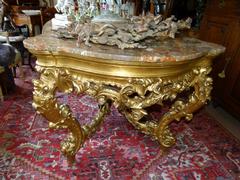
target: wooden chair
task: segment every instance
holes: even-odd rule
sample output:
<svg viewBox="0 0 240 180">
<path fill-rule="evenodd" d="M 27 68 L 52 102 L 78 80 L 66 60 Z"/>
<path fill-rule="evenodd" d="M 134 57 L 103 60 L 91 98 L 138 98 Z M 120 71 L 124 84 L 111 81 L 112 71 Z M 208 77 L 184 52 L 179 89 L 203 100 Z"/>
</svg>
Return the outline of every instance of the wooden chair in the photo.
<svg viewBox="0 0 240 180">
<path fill-rule="evenodd" d="M 24 53 L 27 52 L 30 54 L 27 50 L 23 45 L 23 41 L 25 38 L 24 34 L 22 32 L 22 28 L 26 26 L 17 26 L 14 22 L 11 16 L 11 9 L 12 9 L 8 3 L 9 1 L 4 2 L 3 0 L 4 5 L 5 4 L 4 7 L 3 17 L 4 21 L 1 25 L 3 27 L 1 27 L 3 31 L 0 31 L 0 42 L 1 44 L 5 43 L 10 44 L 15 47 L 18 51 L 20 51 L 22 58 L 22 64 L 27 65 L 29 65 L 34 72 L 34 69 L 31 64 L 30 59 L 31 61 L 30 55 L 29 55 L 26 64 L 24 61 Z M 26 28 L 27 30 L 27 37 L 28 37 L 30 33 L 28 28 Z"/>
</svg>

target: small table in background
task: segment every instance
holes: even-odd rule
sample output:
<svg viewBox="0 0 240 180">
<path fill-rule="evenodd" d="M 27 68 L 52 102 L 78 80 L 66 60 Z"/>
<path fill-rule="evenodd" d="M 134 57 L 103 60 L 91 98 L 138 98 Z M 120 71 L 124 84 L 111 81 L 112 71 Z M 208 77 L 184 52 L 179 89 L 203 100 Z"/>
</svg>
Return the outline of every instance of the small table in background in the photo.
<svg viewBox="0 0 240 180">
<path fill-rule="evenodd" d="M 17 13 L 13 14 L 12 18 L 14 22 L 17 26 L 20 26 L 27 25 L 29 29 L 29 36 L 31 37 L 36 35 L 35 28 L 37 26 L 39 27 L 40 33 L 42 29 L 41 16 L 39 11 L 39 14 L 32 14 L 34 15 L 28 14 L 29 15 L 25 14 Z"/>
</svg>

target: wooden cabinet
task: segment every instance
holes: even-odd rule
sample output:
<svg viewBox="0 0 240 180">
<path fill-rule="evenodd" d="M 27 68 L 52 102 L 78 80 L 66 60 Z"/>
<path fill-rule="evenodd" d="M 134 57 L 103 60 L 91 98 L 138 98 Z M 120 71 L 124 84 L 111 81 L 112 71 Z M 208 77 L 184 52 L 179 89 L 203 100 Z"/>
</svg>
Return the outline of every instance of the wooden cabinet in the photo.
<svg viewBox="0 0 240 180">
<path fill-rule="evenodd" d="M 215 59 L 212 74 L 214 80 L 213 99 L 214 100 L 234 115 L 240 117 L 240 0 L 208 0 L 206 8 L 201 25 L 200 30 L 200 38 L 203 40 L 220 44 L 224 45 L 226 48 L 226 52 L 217 58 Z M 221 78 L 224 74 L 225 71 L 225 78 Z"/>
</svg>

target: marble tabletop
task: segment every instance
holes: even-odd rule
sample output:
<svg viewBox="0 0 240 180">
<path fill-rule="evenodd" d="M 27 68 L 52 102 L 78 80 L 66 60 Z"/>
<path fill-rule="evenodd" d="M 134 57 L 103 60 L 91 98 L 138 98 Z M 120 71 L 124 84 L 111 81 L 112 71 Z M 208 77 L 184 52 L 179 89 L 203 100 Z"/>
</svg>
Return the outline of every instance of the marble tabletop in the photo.
<svg viewBox="0 0 240 180">
<path fill-rule="evenodd" d="M 44 33 L 40 35 L 26 39 L 24 42 L 25 47 L 30 50 L 41 51 L 46 51 L 52 53 L 62 53 L 62 52 L 71 54 L 76 55 L 108 60 L 145 62 L 168 62 L 185 61 L 198 58 L 205 56 L 215 56 L 225 51 L 225 47 L 216 44 L 203 41 L 194 38 L 186 37 L 177 37 L 174 39 L 170 38 L 154 39 L 147 39 L 144 43 L 148 48 L 138 49 L 120 49 L 115 46 L 110 46 L 93 44 L 89 47 L 83 44 L 77 46 L 76 39 L 63 39 L 57 38 L 56 33 L 48 28 L 50 27 L 45 27 Z"/>
</svg>

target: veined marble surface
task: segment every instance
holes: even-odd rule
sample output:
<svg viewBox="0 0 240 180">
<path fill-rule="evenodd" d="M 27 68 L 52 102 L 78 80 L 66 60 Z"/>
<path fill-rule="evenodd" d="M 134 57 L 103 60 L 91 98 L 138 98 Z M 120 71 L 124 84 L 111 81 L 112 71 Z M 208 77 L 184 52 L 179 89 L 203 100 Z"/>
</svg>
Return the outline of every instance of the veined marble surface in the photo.
<svg viewBox="0 0 240 180">
<path fill-rule="evenodd" d="M 43 34 L 33 37 L 29 38 L 24 41 L 24 46 L 30 50 L 47 51 L 56 53 L 63 52 L 81 56 L 85 56 L 95 58 L 123 61 L 152 62 L 166 62 L 185 61 L 197 58 L 204 56 L 215 56 L 225 51 L 225 47 L 212 43 L 205 42 L 194 38 L 185 37 L 175 38 L 176 39 L 168 38 L 157 40 L 151 39 L 145 40 L 145 44 L 149 48 L 143 49 L 126 49 L 122 50 L 116 47 L 112 46 L 101 45 L 91 44 L 91 48 L 81 43 L 80 47 L 77 47 L 76 39 L 60 39 L 55 36 L 57 35 L 46 26 Z"/>
</svg>

